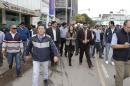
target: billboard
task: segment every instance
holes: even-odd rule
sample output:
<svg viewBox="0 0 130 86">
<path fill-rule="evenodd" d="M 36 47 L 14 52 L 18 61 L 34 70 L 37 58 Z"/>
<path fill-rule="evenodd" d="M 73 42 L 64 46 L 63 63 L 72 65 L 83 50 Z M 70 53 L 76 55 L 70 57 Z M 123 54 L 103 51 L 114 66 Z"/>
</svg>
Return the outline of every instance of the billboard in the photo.
<svg viewBox="0 0 130 86">
<path fill-rule="evenodd" d="M 49 0 L 49 14 L 50 16 L 54 16 L 55 14 L 55 0 Z"/>
</svg>

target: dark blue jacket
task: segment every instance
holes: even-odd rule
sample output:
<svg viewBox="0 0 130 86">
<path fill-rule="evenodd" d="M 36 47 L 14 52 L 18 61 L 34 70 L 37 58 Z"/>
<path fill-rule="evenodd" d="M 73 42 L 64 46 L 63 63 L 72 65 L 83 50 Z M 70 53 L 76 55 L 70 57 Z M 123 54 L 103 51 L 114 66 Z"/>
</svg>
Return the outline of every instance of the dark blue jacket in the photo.
<svg viewBox="0 0 130 86">
<path fill-rule="evenodd" d="M 32 52 L 33 56 L 33 60 L 36 61 L 42 62 L 47 61 L 48 61 L 52 58 L 51 57 L 52 52 L 54 56 L 59 56 L 59 53 L 57 48 L 56 47 L 56 46 L 50 36 L 46 35 L 44 35 L 46 36 L 41 39 L 43 40 L 39 40 L 38 36 L 37 35 L 33 37 L 32 37 L 29 42 L 26 52 L 26 55 L 29 55 L 29 52 L 33 51 Z"/>
<path fill-rule="evenodd" d="M 113 49 L 113 58 L 118 61 L 126 61 L 130 60 L 130 48 L 123 48 L 121 49 Z M 130 33 L 127 33 L 123 30 L 125 29 L 122 29 L 116 32 L 117 37 L 118 41 L 117 39 L 117 44 L 125 44 L 126 42 L 130 43 Z"/>
<path fill-rule="evenodd" d="M 111 28 L 107 28 L 109 29 L 106 29 L 105 36 L 105 42 L 107 43 L 111 43 L 112 39 L 112 37 L 113 33 L 114 33 L 118 30 L 117 29 L 116 27 L 114 31 L 112 34 Z"/>
<path fill-rule="evenodd" d="M 26 28 L 26 27 L 22 29 L 19 27 L 17 29 L 18 34 L 19 33 L 22 40 L 23 41 L 28 41 L 26 40 L 30 38 L 30 34 L 28 28 Z"/>
</svg>

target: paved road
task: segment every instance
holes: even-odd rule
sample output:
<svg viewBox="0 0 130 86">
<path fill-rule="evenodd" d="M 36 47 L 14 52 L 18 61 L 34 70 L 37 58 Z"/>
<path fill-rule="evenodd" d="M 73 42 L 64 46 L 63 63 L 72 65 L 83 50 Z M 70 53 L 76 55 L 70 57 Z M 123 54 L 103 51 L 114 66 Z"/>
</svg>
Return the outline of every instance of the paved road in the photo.
<svg viewBox="0 0 130 86">
<path fill-rule="evenodd" d="M 84 61 L 82 65 L 79 65 L 78 62 L 78 57 L 76 56 L 74 56 L 72 60 L 72 65 L 74 66 L 70 67 L 68 65 L 68 61 L 66 57 L 62 57 L 61 59 L 62 59 L 59 65 L 56 69 L 50 68 L 49 73 L 50 77 L 49 78 L 50 85 L 48 86 L 115 86 L 114 81 L 113 75 L 115 74 L 114 66 L 110 64 L 108 65 L 105 64 L 103 60 L 98 58 L 92 59 L 94 66 L 94 68 L 90 69 L 88 68 L 85 57 L 84 56 Z M 0 86 L 31 86 L 32 80 L 32 68 L 28 67 L 31 69 L 25 71 L 24 76 L 20 78 L 16 78 L 14 79 L 10 82 L 7 81 L 6 84 Z M 125 81 L 124 79 L 124 86 L 129 86 L 130 82 L 130 79 L 126 79 Z M 39 81 L 40 85 L 38 86 L 43 86 L 43 82 L 42 75 L 40 75 L 40 77 Z M 1 84 L 1 80 L 0 82 Z"/>
</svg>

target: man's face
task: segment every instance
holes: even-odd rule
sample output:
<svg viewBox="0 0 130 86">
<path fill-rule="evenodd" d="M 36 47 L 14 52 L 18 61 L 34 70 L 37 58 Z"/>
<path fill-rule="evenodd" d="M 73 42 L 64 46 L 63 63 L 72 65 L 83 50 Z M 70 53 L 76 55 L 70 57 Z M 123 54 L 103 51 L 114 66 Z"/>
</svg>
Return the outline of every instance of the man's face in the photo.
<svg viewBox="0 0 130 86">
<path fill-rule="evenodd" d="M 126 25 L 125 24 L 124 28 L 126 32 L 130 32 L 130 21 L 128 21 Z"/>
<path fill-rule="evenodd" d="M 16 28 L 17 30 L 16 25 L 12 25 L 10 28 L 10 30 L 12 33 L 16 33 Z"/>
<path fill-rule="evenodd" d="M 110 22 L 109 25 L 110 28 L 113 26 Z"/>
<path fill-rule="evenodd" d="M 45 33 L 45 29 L 44 26 L 39 26 L 38 29 L 38 33 L 39 35 L 43 35 Z"/>
<path fill-rule="evenodd" d="M 55 23 L 52 25 L 55 29 L 57 27 L 57 23 Z"/>
</svg>

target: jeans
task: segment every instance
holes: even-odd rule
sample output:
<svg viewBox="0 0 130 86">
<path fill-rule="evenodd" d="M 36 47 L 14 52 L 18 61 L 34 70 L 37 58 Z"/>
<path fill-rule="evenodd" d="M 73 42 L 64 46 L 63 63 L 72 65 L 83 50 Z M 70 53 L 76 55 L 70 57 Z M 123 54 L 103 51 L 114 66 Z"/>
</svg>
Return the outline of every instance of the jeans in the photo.
<svg viewBox="0 0 130 86">
<path fill-rule="evenodd" d="M 95 50 L 96 48 L 96 53 L 99 54 L 99 58 L 102 58 L 102 54 L 101 47 L 101 43 L 100 42 L 96 42 L 94 46 L 94 53 L 95 55 Z"/>
<path fill-rule="evenodd" d="M 90 51 L 89 49 L 90 57 L 90 58 L 94 57 L 94 45 L 90 45 Z"/>
<path fill-rule="evenodd" d="M 39 82 L 38 84 L 39 80 L 39 76 L 40 70 L 40 65 L 43 65 L 44 69 L 43 79 L 46 80 L 48 80 L 48 67 L 49 61 L 42 62 L 34 61 L 33 62 L 33 75 L 32 82 L 32 86 L 39 86 Z"/>
<path fill-rule="evenodd" d="M 109 43 L 106 44 L 105 52 L 105 56 L 104 60 L 107 61 L 111 62 L 112 61 L 112 57 L 113 53 L 110 54 L 110 49 L 112 49 L 111 46 L 111 44 Z M 110 56 L 109 57 L 109 55 L 110 55 Z"/>
<path fill-rule="evenodd" d="M 20 57 L 20 53 L 7 53 L 8 64 L 11 65 L 13 65 L 13 60 L 15 57 L 16 67 L 16 74 L 19 75 L 21 74 L 21 64 Z"/>
<path fill-rule="evenodd" d="M 23 41 L 23 45 L 24 49 L 22 56 L 22 60 L 24 58 L 27 46 L 27 41 Z"/>
</svg>

